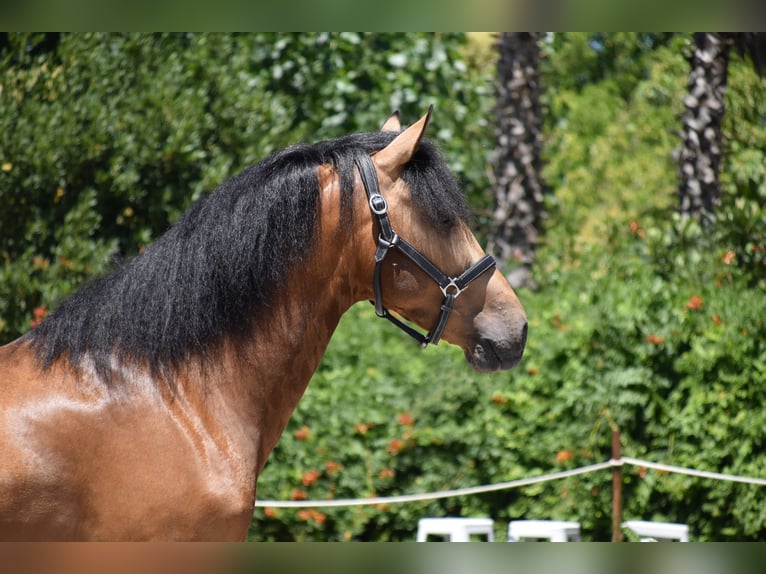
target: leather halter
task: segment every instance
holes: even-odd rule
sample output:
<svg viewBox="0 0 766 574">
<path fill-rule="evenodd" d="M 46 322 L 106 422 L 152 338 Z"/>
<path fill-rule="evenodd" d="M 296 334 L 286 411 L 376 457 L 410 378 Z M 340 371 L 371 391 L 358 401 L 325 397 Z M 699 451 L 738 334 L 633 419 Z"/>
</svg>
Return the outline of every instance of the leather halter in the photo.
<svg viewBox="0 0 766 574">
<path fill-rule="evenodd" d="M 370 208 L 379 225 L 380 229 L 375 256 L 375 263 L 373 283 L 375 299 L 373 303 L 377 316 L 388 320 L 418 341 L 422 347 L 439 342 L 453 308 L 455 300 L 468 285 L 490 269 L 496 267 L 496 261 L 491 255 L 487 254 L 458 277 L 447 276 L 427 258 L 409 243 L 394 232 L 387 213 L 388 207 L 386 200 L 380 193 L 378 180 L 374 165 L 369 155 L 362 153 L 355 160 L 367 195 Z M 440 307 L 441 311 L 436 323 L 429 333 L 423 335 L 391 314 L 384 306 L 382 301 L 381 270 L 383 262 L 390 248 L 395 248 L 405 255 L 437 283 L 445 297 Z"/>
</svg>

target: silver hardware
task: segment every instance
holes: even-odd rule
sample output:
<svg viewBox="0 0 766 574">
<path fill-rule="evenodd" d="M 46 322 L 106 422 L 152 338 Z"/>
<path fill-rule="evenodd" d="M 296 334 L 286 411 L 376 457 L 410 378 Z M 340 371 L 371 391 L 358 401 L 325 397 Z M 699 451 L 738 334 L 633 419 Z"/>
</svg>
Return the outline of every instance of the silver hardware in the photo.
<svg viewBox="0 0 766 574">
<path fill-rule="evenodd" d="M 454 298 L 458 297 L 463 290 L 455 283 L 455 279 L 453 277 L 448 284 L 444 287 L 440 286 L 440 288 L 444 296 L 446 297 L 451 294 Z M 453 292 L 449 292 L 450 288 L 452 288 L 455 290 Z"/>
<path fill-rule="evenodd" d="M 370 196 L 369 201 L 370 208 L 373 213 L 377 215 L 383 215 L 387 213 L 387 203 L 385 199 L 382 195 L 378 194 L 374 194 Z"/>
</svg>

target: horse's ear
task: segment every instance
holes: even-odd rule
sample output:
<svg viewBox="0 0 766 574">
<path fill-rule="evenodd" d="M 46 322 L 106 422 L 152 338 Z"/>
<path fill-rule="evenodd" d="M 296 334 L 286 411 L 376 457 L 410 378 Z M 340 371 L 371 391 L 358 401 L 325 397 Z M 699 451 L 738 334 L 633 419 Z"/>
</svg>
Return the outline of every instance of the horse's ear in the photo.
<svg viewBox="0 0 766 574">
<path fill-rule="evenodd" d="M 399 110 L 395 110 L 383 124 L 380 131 L 386 131 L 399 132 L 401 131 L 400 118 L 400 114 Z"/>
<path fill-rule="evenodd" d="M 389 177 L 392 181 L 398 178 L 404 166 L 413 156 L 429 122 L 433 108 L 432 104 L 426 114 L 413 124 L 396 136 L 393 141 L 373 156 L 373 161 L 381 172 Z"/>
</svg>

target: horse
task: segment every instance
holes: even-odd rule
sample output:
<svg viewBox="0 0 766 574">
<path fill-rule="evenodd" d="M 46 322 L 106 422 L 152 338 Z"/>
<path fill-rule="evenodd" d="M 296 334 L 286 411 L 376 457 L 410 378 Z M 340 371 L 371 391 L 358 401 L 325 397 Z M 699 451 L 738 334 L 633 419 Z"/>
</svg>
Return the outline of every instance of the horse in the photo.
<svg viewBox="0 0 766 574">
<path fill-rule="evenodd" d="M 443 340 L 462 348 L 467 361 L 480 373 L 509 369 L 520 363 L 527 336 L 527 318 L 518 297 L 469 229 L 469 205 L 436 145 L 424 136 L 432 108 L 416 122 L 402 129 L 397 111 L 377 130 L 346 135 L 337 139 L 288 147 L 237 174 L 192 205 L 168 230 L 134 258 L 76 291 L 38 325 L 0 350 L 0 540 L 244 540 L 252 519 L 258 477 L 308 384 L 343 313 L 358 301 L 373 301 L 377 312 L 426 346 Z"/>
</svg>

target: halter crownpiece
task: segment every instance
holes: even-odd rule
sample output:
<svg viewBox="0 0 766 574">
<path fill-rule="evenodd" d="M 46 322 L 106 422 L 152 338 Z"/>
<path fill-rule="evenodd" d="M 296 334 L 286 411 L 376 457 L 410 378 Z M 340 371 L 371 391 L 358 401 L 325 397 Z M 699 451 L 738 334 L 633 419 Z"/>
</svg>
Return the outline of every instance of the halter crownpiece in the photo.
<svg viewBox="0 0 766 574">
<path fill-rule="evenodd" d="M 432 344 L 436 345 L 440 340 L 456 299 L 470 284 L 484 273 L 496 266 L 496 261 L 491 255 L 487 254 L 458 277 L 450 277 L 445 274 L 414 247 L 394 232 L 388 216 L 388 206 L 385 199 L 380 193 L 378 180 L 374 165 L 369 155 L 362 153 L 355 159 L 368 200 L 370 209 L 377 221 L 380 229 L 375 256 L 375 263 L 373 283 L 375 300 L 373 302 L 377 316 L 388 320 L 418 341 L 422 347 Z M 382 300 L 381 273 L 382 263 L 391 248 L 397 249 L 411 260 L 436 282 L 445 297 L 440 307 L 441 311 L 436 323 L 429 333 L 423 335 L 391 314 L 385 307 Z"/>
</svg>

